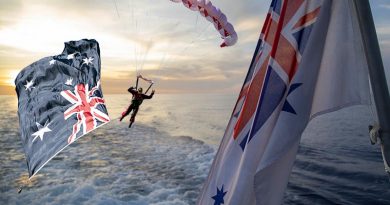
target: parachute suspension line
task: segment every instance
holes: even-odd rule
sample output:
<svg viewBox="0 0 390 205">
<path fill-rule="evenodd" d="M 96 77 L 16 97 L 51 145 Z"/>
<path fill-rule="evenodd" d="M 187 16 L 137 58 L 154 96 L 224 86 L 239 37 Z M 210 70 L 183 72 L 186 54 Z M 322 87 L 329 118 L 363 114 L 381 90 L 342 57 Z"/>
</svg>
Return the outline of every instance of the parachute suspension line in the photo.
<svg viewBox="0 0 390 205">
<path fill-rule="evenodd" d="M 147 41 L 146 46 L 146 48 L 144 49 L 138 47 L 137 43 L 134 44 L 135 69 L 137 80 L 136 78 L 136 83 L 135 88 L 138 89 L 139 85 L 139 78 L 140 78 L 153 84 L 153 81 L 150 81 L 142 77 L 141 72 L 142 74 L 143 67 L 145 63 L 147 55 L 148 55 L 150 48 L 152 44 L 152 40 L 151 38 Z M 142 26 L 137 19 L 134 14 L 134 10 L 133 10 L 132 11 L 132 20 L 135 24 L 135 36 L 138 37 L 145 34 L 141 33 L 142 29 L 141 26 Z M 142 13 L 146 13 L 147 18 L 146 23 L 144 26 L 148 27 L 150 23 L 150 13 L 149 11 L 145 9 L 146 10 Z M 133 0 L 131 2 L 132 6 L 133 4 L 132 9 L 135 9 L 134 8 L 134 4 Z M 152 86 L 149 86 L 149 90 L 150 88 Z"/>
<path fill-rule="evenodd" d="M 149 41 L 147 41 L 146 47 L 142 57 L 141 58 L 140 68 L 140 72 L 142 71 L 147 57 L 152 46 L 152 40 L 153 40 L 151 36 L 149 39 Z M 145 8 L 146 18 L 146 22 L 145 27 L 148 28 L 152 21 L 151 18 L 150 12 L 149 8 L 147 11 Z"/>
<path fill-rule="evenodd" d="M 167 54 L 165 52 L 164 55 L 161 60 L 160 62 L 157 70 L 159 71 L 162 67 L 163 63 L 164 65 L 165 59 Z"/>
<path fill-rule="evenodd" d="M 211 24 L 209 24 L 204 28 L 203 28 L 201 32 L 196 36 L 198 37 L 195 37 L 195 39 L 188 43 L 187 43 L 188 45 L 179 51 L 178 54 L 182 54 L 194 45 L 194 43 L 198 41 L 209 28 Z M 165 65 L 165 61 L 168 62 L 173 56 L 174 55 L 169 55 L 167 59 L 164 61 L 162 65 Z M 180 56 L 184 56 L 186 55 L 182 55 Z"/>
<path fill-rule="evenodd" d="M 131 22 L 134 26 L 135 24 L 135 32 L 138 37 L 138 32 L 137 19 L 135 19 L 134 10 L 134 5 L 135 5 L 133 0 L 130 1 L 128 5 L 129 10 L 131 7 Z M 135 64 L 136 72 L 138 76 L 138 65 L 137 50 L 137 46 L 138 45 L 134 44 L 134 48 Z M 120 16 L 116 0 L 113 0 L 118 18 L 120 18 Z"/>
<path fill-rule="evenodd" d="M 138 58 L 142 56 L 137 56 L 143 54 L 137 49 L 137 45 L 135 42 L 134 47 L 135 65 L 135 69 L 137 78 L 135 88 L 138 89 L 139 82 L 139 78 L 141 78 L 145 80 L 141 75 L 142 68 L 148 51 L 150 47 L 149 44 L 148 44 L 140 65 L 139 66 Z M 132 0 L 129 4 L 129 8 L 130 8 L 130 4 L 131 2 L 131 22 L 134 26 L 135 24 L 135 34 L 138 38 L 139 34 L 138 21 L 135 16 L 134 13 L 134 1 Z M 113 0 L 118 17 L 119 19 L 120 17 L 119 12 L 116 0 Z M 153 81 L 149 81 L 151 82 L 151 84 L 148 89 L 149 90 L 153 84 Z M 146 12 L 148 17 L 150 17 L 149 12 Z M 148 21 L 147 21 L 148 23 L 150 22 Z"/>
<path fill-rule="evenodd" d="M 165 62 L 166 56 L 167 54 L 166 51 L 161 59 L 156 71 L 157 75 L 156 73 L 156 76 L 160 76 L 162 67 Z M 157 81 L 158 84 L 158 79 L 156 80 L 155 78 L 153 82 L 152 82 L 153 84 Z"/>
<path fill-rule="evenodd" d="M 192 40 L 188 46 L 184 49 L 182 50 L 184 51 L 191 47 L 194 43 L 200 40 L 200 39 L 203 35 L 204 34 L 205 34 L 208 29 L 209 28 L 211 24 L 208 24 L 198 35 L 195 39 L 196 40 Z"/>
<path fill-rule="evenodd" d="M 200 39 L 206 32 L 210 26 L 212 24 L 208 24 L 195 38 L 195 39 L 190 42 L 189 45 L 184 48 L 180 53 L 182 53 L 192 46 L 193 44 L 199 40 L 200 40 Z"/>
<path fill-rule="evenodd" d="M 140 66 L 140 71 L 142 71 L 146 58 L 149 52 L 151 46 L 150 44 L 152 41 L 152 39 L 150 38 L 147 45 L 145 52 L 143 54 Z"/>
<path fill-rule="evenodd" d="M 133 0 L 131 0 L 131 5 L 129 3 L 129 9 L 131 7 L 131 23 L 134 24 L 134 4 Z"/>
<path fill-rule="evenodd" d="M 195 32 L 197 30 L 198 20 L 198 16 L 199 15 L 195 14 L 196 15 L 195 28 Z"/>
<path fill-rule="evenodd" d="M 117 5 L 116 0 L 113 0 L 115 5 L 116 10 L 118 17 L 119 19 L 120 17 L 120 15 L 119 14 Z"/>
<path fill-rule="evenodd" d="M 136 76 L 140 75 L 139 74 L 138 65 L 138 58 L 137 43 L 135 43 L 134 46 L 134 54 L 135 62 Z M 139 20 L 135 19 L 135 33 L 138 38 L 138 21 Z M 137 79 L 138 81 L 138 78 Z"/>
<path fill-rule="evenodd" d="M 138 59 L 137 54 L 138 56 L 137 50 L 137 46 L 135 42 L 134 47 L 134 51 L 135 63 L 136 75 L 140 74 L 138 72 Z"/>
<path fill-rule="evenodd" d="M 134 44 L 134 50 L 135 62 L 135 66 L 137 75 L 136 88 L 137 90 L 138 84 L 138 68 L 137 51 L 137 46 L 138 45 Z M 135 30 L 137 36 L 138 33 L 137 25 L 137 21 L 138 20 L 134 19 L 134 10 L 133 5 L 134 7 L 134 3 L 135 2 L 131 1 L 132 7 L 131 18 L 132 18 L 131 20 L 133 24 L 135 20 Z M 116 0 L 113 0 L 118 18 L 120 18 L 119 11 L 118 9 Z M 129 5 L 130 7 L 130 4 Z M 20 190 L 21 192 L 21 189 Z"/>
</svg>

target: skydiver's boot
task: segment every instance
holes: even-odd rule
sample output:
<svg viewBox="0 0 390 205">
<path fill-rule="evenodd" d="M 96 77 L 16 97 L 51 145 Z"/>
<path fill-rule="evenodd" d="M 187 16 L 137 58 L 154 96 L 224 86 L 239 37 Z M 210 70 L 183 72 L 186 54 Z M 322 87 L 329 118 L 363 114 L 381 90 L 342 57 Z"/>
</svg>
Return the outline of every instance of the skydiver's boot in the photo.
<svg viewBox="0 0 390 205">
<path fill-rule="evenodd" d="M 119 120 L 121 122 L 124 118 L 126 115 L 127 109 L 124 113 L 123 111 Z"/>
<path fill-rule="evenodd" d="M 126 109 L 123 113 L 122 111 L 121 118 L 120 117 L 119 122 L 122 122 L 123 118 L 125 118 L 131 111 L 130 112 L 128 107 L 127 110 Z"/>
<path fill-rule="evenodd" d="M 134 117 L 131 117 L 129 127 L 130 129 L 131 127 L 134 122 Z"/>
</svg>

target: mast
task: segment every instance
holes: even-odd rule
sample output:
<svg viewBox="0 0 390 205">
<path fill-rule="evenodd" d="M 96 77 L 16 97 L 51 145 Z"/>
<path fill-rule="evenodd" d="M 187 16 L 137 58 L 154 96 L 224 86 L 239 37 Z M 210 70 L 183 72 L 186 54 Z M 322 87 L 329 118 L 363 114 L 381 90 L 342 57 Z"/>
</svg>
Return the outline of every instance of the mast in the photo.
<svg viewBox="0 0 390 205">
<path fill-rule="evenodd" d="M 381 149 L 385 167 L 385 171 L 390 175 L 390 103 L 390 99 L 384 69 L 377 37 L 369 2 L 368 0 L 354 0 L 355 7 L 361 32 L 363 43 L 368 65 L 371 85 L 378 117 L 380 129 L 378 134 L 381 142 Z"/>
</svg>

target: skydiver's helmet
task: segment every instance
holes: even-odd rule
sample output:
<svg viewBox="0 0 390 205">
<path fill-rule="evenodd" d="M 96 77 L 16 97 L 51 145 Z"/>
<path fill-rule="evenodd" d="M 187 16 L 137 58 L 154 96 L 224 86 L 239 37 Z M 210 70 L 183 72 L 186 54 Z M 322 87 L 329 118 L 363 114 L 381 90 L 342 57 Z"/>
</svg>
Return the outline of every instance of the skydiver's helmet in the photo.
<svg viewBox="0 0 390 205">
<path fill-rule="evenodd" d="M 142 93 L 143 91 L 142 87 L 141 89 L 140 87 L 138 90 L 139 93 Z"/>
</svg>

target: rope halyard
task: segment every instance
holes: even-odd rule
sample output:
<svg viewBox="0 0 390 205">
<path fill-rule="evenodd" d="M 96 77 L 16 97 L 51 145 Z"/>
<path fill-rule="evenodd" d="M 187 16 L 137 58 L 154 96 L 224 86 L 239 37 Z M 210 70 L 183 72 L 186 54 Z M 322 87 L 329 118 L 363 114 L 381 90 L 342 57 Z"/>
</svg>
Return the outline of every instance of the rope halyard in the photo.
<svg viewBox="0 0 390 205">
<path fill-rule="evenodd" d="M 377 143 L 379 136 L 380 129 L 379 124 L 375 123 L 374 125 L 370 125 L 369 128 L 369 132 L 371 144 L 373 145 Z"/>
<path fill-rule="evenodd" d="M 381 129 L 378 123 L 373 124 L 375 125 L 370 125 L 369 128 L 369 132 L 371 144 L 374 145 L 378 142 L 378 138 L 380 140 L 381 152 L 384 163 L 386 173 L 388 174 L 389 180 L 390 182 L 390 166 L 386 160 L 385 151 L 384 145 L 382 139 L 382 133 L 386 132 L 388 131 L 381 130 Z"/>
</svg>

